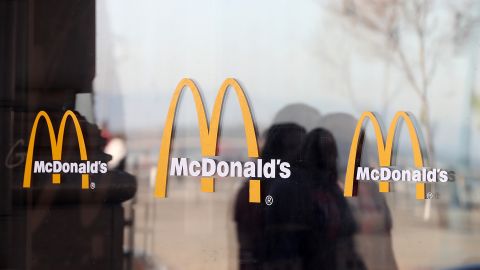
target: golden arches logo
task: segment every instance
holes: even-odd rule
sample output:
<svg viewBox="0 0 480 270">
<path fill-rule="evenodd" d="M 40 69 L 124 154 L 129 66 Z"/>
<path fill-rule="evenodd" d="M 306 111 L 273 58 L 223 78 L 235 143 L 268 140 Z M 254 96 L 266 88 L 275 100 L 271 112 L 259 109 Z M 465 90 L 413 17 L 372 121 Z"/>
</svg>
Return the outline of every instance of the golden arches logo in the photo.
<svg viewBox="0 0 480 270">
<path fill-rule="evenodd" d="M 248 157 L 254 158 L 258 158 L 258 147 L 255 129 L 247 99 L 243 90 L 237 81 L 233 78 L 229 78 L 224 81 L 216 97 L 209 125 L 208 124 L 203 102 L 199 90 L 195 84 L 191 79 L 183 78 L 178 84 L 175 90 L 169 106 L 162 137 L 157 169 L 156 181 L 154 195 L 160 198 L 166 197 L 167 187 L 167 169 L 168 171 L 173 126 L 177 107 L 181 93 L 185 89 L 189 89 L 193 96 L 198 120 L 201 148 L 201 152 L 203 156 L 217 156 L 217 143 L 221 112 L 223 105 L 225 95 L 228 89 L 233 89 L 239 103 L 244 123 L 245 136 L 247 145 Z M 255 203 L 260 203 L 260 180 L 249 180 L 249 201 Z M 214 192 L 214 177 L 205 177 L 201 179 L 201 192 Z"/>
<path fill-rule="evenodd" d="M 360 141 L 364 136 L 363 131 L 366 120 L 370 120 L 373 126 L 377 144 L 377 149 L 380 166 L 391 166 L 392 160 L 393 148 L 395 140 L 395 132 L 401 119 L 407 126 L 411 143 L 415 167 L 420 168 L 424 166 L 424 162 L 421 147 L 415 126 L 412 118 L 414 117 L 405 112 L 397 112 L 394 117 L 390 125 L 385 142 L 380 125 L 375 116 L 372 112 L 364 112 L 360 118 L 357 124 L 352 141 L 348 161 L 345 181 L 344 194 L 345 197 L 351 197 L 356 195 L 357 182 L 353 180 L 359 155 L 361 151 L 361 146 Z M 416 198 L 420 200 L 425 199 L 425 183 L 416 183 Z M 379 188 L 380 192 L 390 192 L 390 184 L 387 182 L 379 182 Z"/>
<path fill-rule="evenodd" d="M 52 160 L 61 160 L 66 121 L 70 118 L 74 124 L 79 146 L 81 160 L 86 161 L 87 159 L 87 154 L 84 137 L 80 125 L 76 116 L 72 111 L 68 110 L 64 114 L 61 120 L 57 138 L 55 137 L 55 133 L 51 119 L 45 111 L 40 111 L 37 115 L 34 121 L 29 140 L 26 158 L 23 185 L 24 188 L 30 188 L 31 184 L 31 178 L 33 158 L 33 153 L 35 145 L 36 133 L 40 120 L 44 119 L 47 125 L 51 147 Z M 82 174 L 82 189 L 89 189 L 89 174 Z M 60 174 L 56 173 L 52 173 L 52 183 L 56 184 L 60 184 L 61 181 Z"/>
</svg>

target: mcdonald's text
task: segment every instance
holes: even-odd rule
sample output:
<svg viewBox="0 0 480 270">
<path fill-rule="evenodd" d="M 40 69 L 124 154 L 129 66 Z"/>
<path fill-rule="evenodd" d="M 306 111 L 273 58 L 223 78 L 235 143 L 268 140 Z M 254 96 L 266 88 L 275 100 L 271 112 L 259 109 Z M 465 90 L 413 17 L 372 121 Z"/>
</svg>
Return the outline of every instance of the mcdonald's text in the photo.
<svg viewBox="0 0 480 270">
<path fill-rule="evenodd" d="M 61 173 L 68 174 L 66 173 L 84 174 L 95 174 L 99 173 L 103 174 L 107 172 L 107 163 L 100 161 L 96 161 L 90 162 L 92 161 L 80 162 L 68 162 L 54 161 L 50 162 L 40 161 L 34 161 L 34 168 L 33 173 Z"/>
<path fill-rule="evenodd" d="M 210 177 L 217 175 L 220 177 L 237 177 L 260 178 L 276 178 L 278 173 L 279 177 L 284 179 L 289 178 L 291 174 L 289 162 L 283 162 L 279 159 L 271 159 L 268 161 L 263 161 L 262 159 L 258 159 L 255 161 L 248 161 L 243 163 L 239 161 L 232 161 L 228 162 L 224 161 L 219 161 L 209 158 L 202 158 L 202 161 L 191 161 L 186 158 L 172 158 L 171 161 L 170 172 L 170 176 L 193 176 Z"/>
<path fill-rule="evenodd" d="M 413 182 L 442 182 L 444 183 L 448 181 L 448 173 L 446 170 L 433 168 L 411 169 L 413 170 L 405 169 L 399 169 L 388 167 L 384 167 L 377 169 L 372 169 L 368 167 L 358 167 L 357 169 L 356 180 L 392 181 Z"/>
</svg>

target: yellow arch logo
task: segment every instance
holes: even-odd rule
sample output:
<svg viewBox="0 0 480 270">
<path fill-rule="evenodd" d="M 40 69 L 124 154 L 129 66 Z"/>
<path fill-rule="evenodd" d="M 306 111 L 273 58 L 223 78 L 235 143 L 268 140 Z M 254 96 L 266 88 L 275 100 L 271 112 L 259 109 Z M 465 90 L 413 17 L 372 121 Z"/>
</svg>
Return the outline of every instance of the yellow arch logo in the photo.
<svg viewBox="0 0 480 270">
<path fill-rule="evenodd" d="M 258 158 L 258 147 L 255 129 L 247 99 L 243 90 L 239 84 L 235 79 L 231 78 L 226 79 L 221 86 L 214 103 L 213 111 L 210 120 L 210 124 L 208 124 L 203 102 L 199 91 L 192 79 L 184 78 L 177 85 L 170 103 L 162 137 L 157 170 L 155 189 L 154 193 L 156 197 L 162 198 L 166 197 L 167 181 L 167 172 L 169 164 L 170 151 L 172 131 L 175 118 L 176 109 L 179 101 L 180 95 L 184 89 L 189 89 L 193 96 L 198 119 L 202 156 L 217 156 L 217 146 L 220 117 L 225 95 L 228 89 L 234 90 L 241 109 L 242 116 L 244 123 L 245 136 L 247 144 L 248 157 L 254 158 Z M 255 203 L 260 203 L 260 180 L 249 180 L 249 201 Z M 201 192 L 214 192 L 214 177 L 201 178 Z"/>
<path fill-rule="evenodd" d="M 33 158 L 33 153 L 35 145 L 36 133 L 40 119 L 44 119 L 47 125 L 48 129 L 51 147 L 52 160 L 61 160 L 62 154 L 63 142 L 66 122 L 69 118 L 73 121 L 77 136 L 79 147 L 81 160 L 87 161 L 87 153 L 84 139 L 81 127 L 76 116 L 72 111 L 68 110 L 64 114 L 61 120 L 57 138 L 55 137 L 55 133 L 51 119 L 45 111 L 40 111 L 35 118 L 29 140 L 26 158 L 23 185 L 24 188 L 30 188 L 31 184 L 31 178 Z M 88 174 L 82 174 L 82 189 L 89 189 L 89 178 Z M 60 174 L 54 173 L 52 176 L 52 183 L 57 184 L 61 183 Z"/>
<path fill-rule="evenodd" d="M 361 147 L 360 140 L 362 140 L 364 135 L 363 132 L 366 120 L 370 120 L 374 129 L 376 140 L 380 166 L 391 166 L 395 133 L 399 122 L 402 118 L 408 129 L 411 143 L 415 167 L 420 168 L 424 166 L 424 162 L 421 147 L 414 123 L 412 119 L 413 117 L 406 112 L 397 112 L 394 117 L 389 127 L 387 137 L 385 143 L 381 128 L 377 119 L 372 112 L 364 112 L 360 118 L 357 124 L 352 141 L 348 161 L 345 182 L 344 197 L 351 197 L 356 195 L 357 181 L 354 181 L 354 176 L 359 155 L 361 151 Z M 420 200 L 425 199 L 425 183 L 416 183 L 416 198 Z M 380 192 L 390 192 L 390 184 L 387 182 L 379 182 L 379 188 Z"/>
</svg>

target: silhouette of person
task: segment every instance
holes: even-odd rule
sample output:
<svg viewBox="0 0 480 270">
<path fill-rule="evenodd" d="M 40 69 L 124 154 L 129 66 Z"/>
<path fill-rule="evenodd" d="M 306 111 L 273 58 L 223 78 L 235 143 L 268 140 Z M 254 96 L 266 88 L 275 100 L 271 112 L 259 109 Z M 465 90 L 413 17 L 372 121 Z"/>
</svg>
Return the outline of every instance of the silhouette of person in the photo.
<svg viewBox="0 0 480 270">
<path fill-rule="evenodd" d="M 265 265 L 266 248 L 265 243 L 265 207 L 267 207 L 263 201 L 259 204 L 253 204 L 248 202 L 249 192 L 248 182 L 240 189 L 235 202 L 234 217 L 236 224 L 237 234 L 239 245 L 239 269 L 244 270 L 249 269 L 264 269 Z M 267 132 L 261 156 L 262 160 L 279 159 L 283 161 L 291 162 L 296 159 L 296 155 L 301 146 L 306 133 L 305 129 L 293 123 L 274 124 Z M 262 179 L 261 197 L 265 198 L 269 189 L 270 184 L 280 179 Z"/>
<path fill-rule="evenodd" d="M 358 229 L 356 238 L 358 250 L 367 268 L 371 270 L 378 269 L 397 269 L 396 261 L 393 252 L 391 240 L 392 218 L 384 196 L 379 192 L 377 183 L 372 182 L 363 182 L 358 185 L 356 197 L 348 198 L 348 203 L 355 219 Z M 339 156 L 337 161 L 338 183 L 343 186 L 345 178 L 345 174 L 352 140 L 357 123 L 357 119 L 350 115 L 345 113 L 333 113 L 324 116 L 321 120 L 321 126 L 329 130 L 333 135 L 335 139 Z M 369 142 L 365 139 L 362 152 L 361 162 L 362 166 L 367 166 L 371 163 L 372 151 L 377 148 L 370 146 Z"/>
<path fill-rule="evenodd" d="M 265 210 L 265 269 L 365 269 L 364 264 L 356 252 L 353 238 L 356 228 L 353 216 L 337 182 L 337 151 L 335 141 L 332 134 L 325 129 L 315 128 L 307 135 L 299 154 L 300 160 L 294 164 L 290 179 L 273 181 L 269 187 L 269 192 L 275 199 L 275 204 Z"/>
</svg>

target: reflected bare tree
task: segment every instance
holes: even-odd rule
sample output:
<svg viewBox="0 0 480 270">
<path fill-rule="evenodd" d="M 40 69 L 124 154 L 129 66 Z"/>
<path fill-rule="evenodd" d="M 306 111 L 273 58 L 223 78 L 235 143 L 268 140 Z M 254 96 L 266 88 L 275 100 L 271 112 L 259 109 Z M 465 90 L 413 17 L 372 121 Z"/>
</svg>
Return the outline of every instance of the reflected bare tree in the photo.
<svg viewBox="0 0 480 270">
<path fill-rule="evenodd" d="M 347 22 L 349 26 L 361 32 L 354 36 L 367 43 L 384 62 L 386 70 L 397 68 L 405 78 L 410 88 L 414 91 L 420 102 L 420 120 L 424 128 L 426 145 L 430 157 L 431 165 L 435 163 L 435 150 L 433 140 L 433 126 L 431 114 L 431 104 L 429 98 L 432 82 L 434 78 L 438 64 L 441 60 L 445 49 L 454 47 L 468 39 L 471 29 L 475 26 L 476 18 L 469 12 L 474 2 L 466 0 L 451 2 L 446 2 L 427 0 L 344 0 L 329 2 L 333 13 Z M 384 96 L 389 99 L 396 95 L 398 88 L 390 89 L 386 86 Z M 389 104 L 387 100 L 382 104 Z M 441 19 L 444 23 L 439 23 Z M 451 27 L 441 27 L 447 25 Z"/>
</svg>

